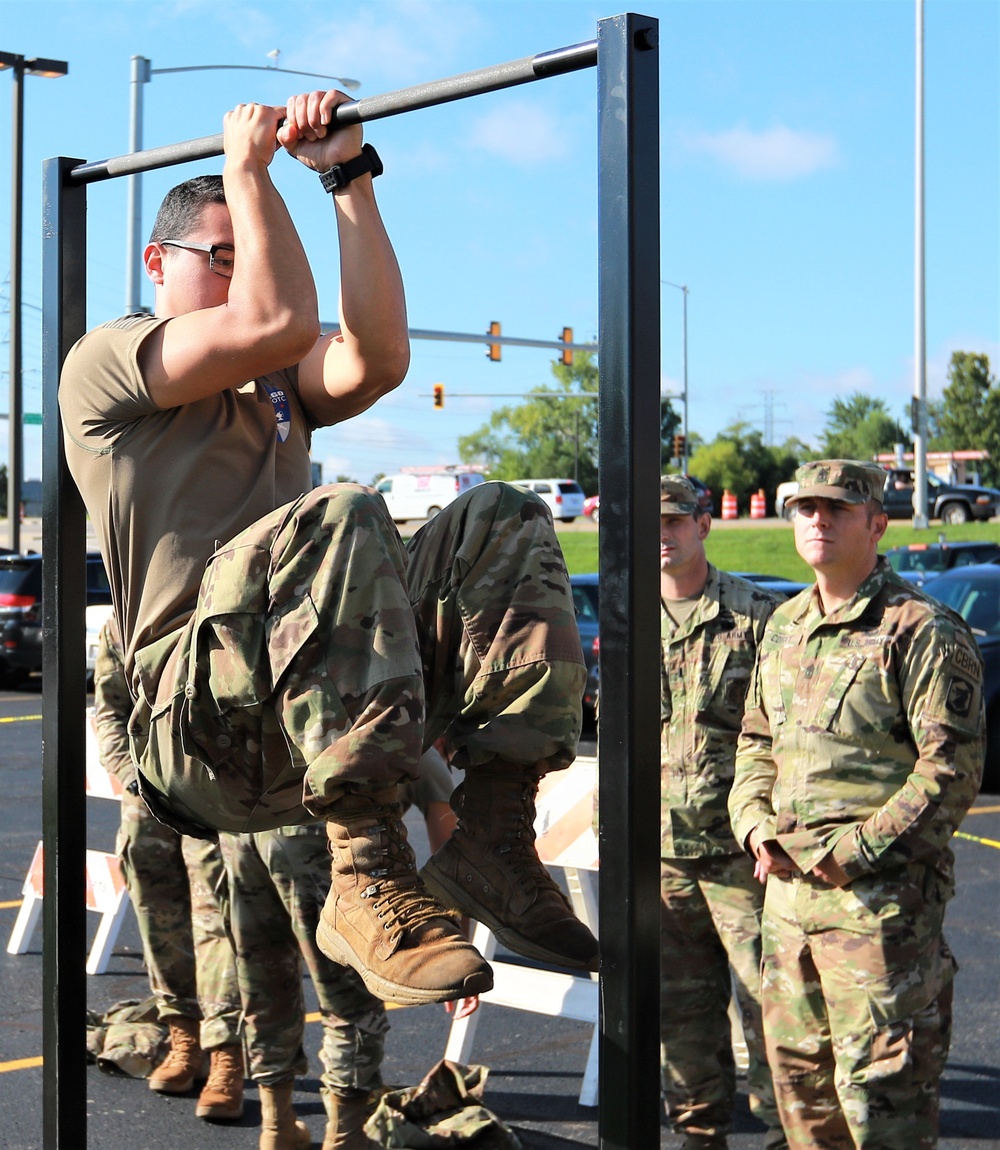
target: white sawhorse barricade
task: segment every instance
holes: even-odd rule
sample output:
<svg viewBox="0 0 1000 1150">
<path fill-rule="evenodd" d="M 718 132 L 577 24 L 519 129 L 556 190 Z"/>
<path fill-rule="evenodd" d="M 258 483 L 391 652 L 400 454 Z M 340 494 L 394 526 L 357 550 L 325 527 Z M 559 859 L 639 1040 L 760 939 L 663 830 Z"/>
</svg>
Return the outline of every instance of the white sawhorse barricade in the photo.
<svg viewBox="0 0 1000 1150">
<path fill-rule="evenodd" d="M 129 905 L 129 898 L 117 854 L 88 850 L 86 854 L 86 905 L 102 917 L 89 954 L 86 969 L 88 974 L 100 974 L 106 971 L 122 923 Z M 43 895 L 43 844 L 39 841 L 22 888 L 23 900 L 6 950 L 11 954 L 21 954 L 27 952 L 40 915 Z M 88 714 L 86 733 L 86 792 L 88 796 L 104 798 L 120 802 L 122 789 L 118 780 L 108 774 L 100 764 L 97 742 Z"/>
<path fill-rule="evenodd" d="M 579 756 L 569 768 L 543 777 L 539 788 L 536 823 L 538 854 L 549 868 L 564 867 L 571 900 L 578 917 L 597 933 L 596 873 L 598 865 L 598 844 L 592 828 L 597 772 L 597 758 Z M 498 943 L 490 930 L 476 922 L 472 942 L 494 968 L 494 989 L 480 997 L 484 1003 L 592 1023 L 593 1031 L 579 1101 L 584 1106 L 598 1105 L 598 976 L 579 976 L 492 960 Z M 469 1064 L 479 1017 L 478 1012 L 452 1023 L 444 1057 L 460 1064 Z"/>
</svg>

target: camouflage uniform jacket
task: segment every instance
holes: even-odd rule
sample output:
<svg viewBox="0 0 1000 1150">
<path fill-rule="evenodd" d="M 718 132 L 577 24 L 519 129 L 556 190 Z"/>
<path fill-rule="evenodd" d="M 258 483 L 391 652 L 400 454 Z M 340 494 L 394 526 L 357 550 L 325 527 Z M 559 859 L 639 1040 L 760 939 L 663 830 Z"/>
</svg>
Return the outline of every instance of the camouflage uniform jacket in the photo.
<svg viewBox="0 0 1000 1150">
<path fill-rule="evenodd" d="M 821 613 L 815 587 L 778 606 L 766 629 L 746 706 L 729 806 L 735 836 L 742 845 L 755 827 L 762 824 L 765 837 L 775 838 L 805 873 L 830 852 L 849 878 L 922 859 L 934 866 L 950 884 L 953 880 L 953 857 L 947 844 L 979 790 L 984 756 L 983 663 L 971 633 L 962 618 L 899 579 L 883 557 L 852 599 L 826 616 Z"/>
<path fill-rule="evenodd" d="M 738 854 L 740 849 L 731 831 L 726 801 L 733 778 L 736 744 L 758 643 L 777 600 L 769 592 L 710 566 L 708 580 L 693 613 L 677 627 L 661 605 L 661 856 L 667 859 Z"/>
</svg>

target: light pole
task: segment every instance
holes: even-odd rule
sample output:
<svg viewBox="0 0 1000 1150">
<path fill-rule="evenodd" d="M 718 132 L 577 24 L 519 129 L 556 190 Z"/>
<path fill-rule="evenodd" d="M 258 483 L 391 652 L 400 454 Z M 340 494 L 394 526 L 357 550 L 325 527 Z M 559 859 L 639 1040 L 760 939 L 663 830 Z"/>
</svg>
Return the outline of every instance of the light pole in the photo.
<svg viewBox="0 0 1000 1150">
<path fill-rule="evenodd" d="M 914 466 L 913 527 L 926 529 L 928 525 L 928 489 L 926 475 L 927 420 L 926 377 L 925 270 L 924 203 L 924 19 L 923 0 L 916 0 L 915 9 L 915 213 L 914 264 L 915 270 L 914 293 L 914 393 L 913 404 Z"/>
<path fill-rule="evenodd" d="M 14 552 L 20 551 L 20 513 L 23 460 L 23 430 L 21 320 L 23 167 L 23 77 L 27 75 L 55 78 L 68 74 L 68 62 L 42 58 L 26 58 L 22 55 L 0 52 L 0 70 L 11 68 L 13 75 L 11 234 L 10 348 L 9 397 L 9 443 L 7 489 L 7 509 L 9 529 L 9 545 Z"/>
<path fill-rule="evenodd" d="M 152 75 L 213 70 L 256 70 L 306 76 L 336 81 L 349 92 L 361 87 L 358 80 L 263 65 L 204 65 L 152 69 L 150 59 L 136 55 L 131 57 L 130 107 L 130 128 L 129 151 L 134 153 L 143 149 L 143 84 L 149 83 Z M 140 311 L 140 286 L 142 279 L 141 206 L 141 174 L 127 175 L 126 303 L 126 314 Z M 277 59 L 280 52 L 276 50 L 268 55 Z"/>
<path fill-rule="evenodd" d="M 683 387 L 682 398 L 684 406 L 683 417 L 683 457 L 680 461 L 682 473 L 687 473 L 688 453 L 688 371 L 687 348 L 687 299 L 689 291 L 688 286 L 661 280 L 661 284 L 674 287 L 683 292 Z"/>
</svg>

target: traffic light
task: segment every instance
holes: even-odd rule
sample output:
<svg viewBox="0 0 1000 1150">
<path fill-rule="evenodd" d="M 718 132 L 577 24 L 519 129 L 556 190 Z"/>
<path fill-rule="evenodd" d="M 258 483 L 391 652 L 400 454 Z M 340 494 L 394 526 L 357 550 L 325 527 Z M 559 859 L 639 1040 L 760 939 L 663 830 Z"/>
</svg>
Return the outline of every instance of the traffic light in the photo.
<svg viewBox="0 0 1000 1150">
<path fill-rule="evenodd" d="M 501 361 L 501 343 L 490 343 L 488 347 L 487 355 L 490 361 L 497 362 Z M 501 324 L 497 321 L 492 321 L 489 326 L 489 336 L 498 337 L 501 335 Z"/>
<path fill-rule="evenodd" d="M 444 405 L 444 387 L 443 383 L 435 383 L 433 386 L 433 407 L 436 409 L 443 409 Z"/>
<path fill-rule="evenodd" d="M 685 446 L 685 436 L 682 434 L 675 434 L 673 441 L 673 456 L 679 461 L 684 458 Z"/>
<path fill-rule="evenodd" d="M 573 351 L 568 346 L 561 352 L 561 361 L 564 366 L 572 366 L 573 360 Z M 573 329 L 570 327 L 563 327 L 562 332 L 561 341 L 565 344 L 570 345 L 573 341 Z"/>
</svg>

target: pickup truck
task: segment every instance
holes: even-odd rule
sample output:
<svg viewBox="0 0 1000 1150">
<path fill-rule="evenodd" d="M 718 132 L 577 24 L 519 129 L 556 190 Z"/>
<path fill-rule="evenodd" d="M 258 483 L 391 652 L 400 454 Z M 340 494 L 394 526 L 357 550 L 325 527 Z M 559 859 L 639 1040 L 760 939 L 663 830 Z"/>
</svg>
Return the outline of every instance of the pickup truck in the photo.
<svg viewBox="0 0 1000 1150">
<path fill-rule="evenodd" d="M 973 520 L 987 520 L 1000 514 L 1000 490 L 965 484 L 948 484 L 934 474 L 928 474 L 928 517 L 950 524 L 963 523 Z M 911 518 L 913 511 L 914 478 L 910 468 L 888 468 L 883 503 L 884 509 L 889 518 Z"/>
<path fill-rule="evenodd" d="M 928 516 L 950 524 L 967 522 L 971 520 L 987 520 L 1000 514 L 1000 490 L 965 484 L 948 484 L 933 474 L 928 474 Z M 884 509 L 889 518 L 912 518 L 914 483 L 912 470 L 907 468 L 887 468 L 883 502 Z M 794 480 L 777 485 L 775 502 L 776 515 L 783 516 L 785 501 L 794 494 L 798 485 Z"/>
</svg>

